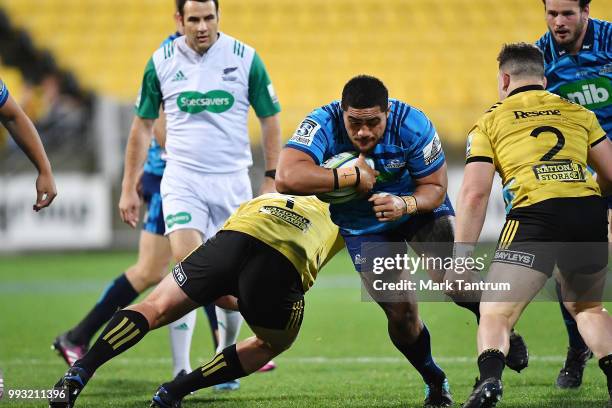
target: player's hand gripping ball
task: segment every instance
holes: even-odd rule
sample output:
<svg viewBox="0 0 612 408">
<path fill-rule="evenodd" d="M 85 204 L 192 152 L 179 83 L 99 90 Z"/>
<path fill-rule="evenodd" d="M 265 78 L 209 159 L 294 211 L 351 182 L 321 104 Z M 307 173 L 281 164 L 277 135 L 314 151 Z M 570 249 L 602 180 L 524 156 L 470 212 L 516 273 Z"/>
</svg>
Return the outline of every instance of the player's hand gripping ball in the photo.
<svg viewBox="0 0 612 408">
<path fill-rule="evenodd" d="M 354 186 L 349 186 L 341 189 L 329 192 L 317 194 L 317 197 L 322 201 L 333 204 L 339 204 L 353 200 L 359 197 L 359 194 Z M 322 164 L 321 166 L 329 169 L 351 167 L 355 167 L 357 161 L 359 157 L 359 153 L 355 152 L 343 152 L 331 157 Z M 370 158 L 366 158 L 366 163 L 374 170 L 374 161 Z"/>
</svg>

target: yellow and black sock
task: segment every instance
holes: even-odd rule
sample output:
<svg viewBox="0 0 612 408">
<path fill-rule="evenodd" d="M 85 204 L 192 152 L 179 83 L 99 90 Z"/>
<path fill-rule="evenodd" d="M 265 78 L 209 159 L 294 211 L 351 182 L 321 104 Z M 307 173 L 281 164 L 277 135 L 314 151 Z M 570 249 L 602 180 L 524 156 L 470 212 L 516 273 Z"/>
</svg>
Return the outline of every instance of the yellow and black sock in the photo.
<svg viewBox="0 0 612 408">
<path fill-rule="evenodd" d="M 176 379 L 171 382 L 162 385 L 173 397 L 181 398 L 193 391 L 223 383 L 248 375 L 243 369 L 238 357 L 235 344 L 226 348 L 215 356 L 210 362 L 194 370 L 189 374 Z"/>
<path fill-rule="evenodd" d="M 141 340 L 149 330 L 149 325 L 147 320 L 141 313 L 131 310 L 120 310 L 114 314 L 107 326 L 91 348 L 82 359 L 76 362 L 74 366 L 83 367 L 91 376 L 101 365 L 120 354 L 133 346 Z"/>
<path fill-rule="evenodd" d="M 68 340 L 74 343 L 88 345 L 94 335 L 113 315 L 117 310 L 125 307 L 131 303 L 138 295 L 138 293 L 127 279 L 125 274 L 121 274 L 107 287 L 99 300 L 86 316 L 73 328 L 68 333 Z"/>
</svg>

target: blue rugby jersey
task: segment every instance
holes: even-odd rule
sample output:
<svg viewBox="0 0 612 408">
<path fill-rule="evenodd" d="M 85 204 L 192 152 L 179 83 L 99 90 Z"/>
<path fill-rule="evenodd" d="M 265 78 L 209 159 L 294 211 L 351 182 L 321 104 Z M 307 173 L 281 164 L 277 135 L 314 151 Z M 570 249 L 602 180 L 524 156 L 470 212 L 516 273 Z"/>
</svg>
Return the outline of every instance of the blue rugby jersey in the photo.
<svg viewBox="0 0 612 408">
<path fill-rule="evenodd" d="M 391 105 L 384 135 L 374 149 L 368 156 L 374 160 L 376 170 L 380 172 L 373 190 L 375 192 L 386 192 L 397 195 L 408 195 L 415 191 L 414 179 L 424 177 L 436 171 L 446 162 L 440 140 L 432 123 L 420 110 L 398 100 L 390 99 Z M 329 158 L 342 152 L 355 151 L 346 131 L 339 101 L 335 101 L 312 112 L 304 119 L 286 146 L 300 150 L 310 155 L 318 165 Z M 330 204 L 330 211 L 333 222 L 340 227 L 343 234 L 356 235 L 375 233 L 389 230 L 408 220 L 408 214 L 395 222 L 382 222 L 378 221 L 366 197 L 339 204 Z M 448 208 L 449 202 L 442 205 Z"/>
<path fill-rule="evenodd" d="M 161 157 L 163 150 L 160 146 L 155 139 L 153 139 L 149 148 L 146 161 L 144 167 L 145 172 L 160 176 L 162 175 L 166 165 L 166 163 Z M 165 39 L 160 46 L 161 47 L 168 43 L 173 41 L 182 35 L 177 32 L 172 34 Z"/>
<path fill-rule="evenodd" d="M 612 138 L 612 23 L 596 19 L 589 19 L 587 30 L 582 46 L 577 55 L 573 56 L 559 46 L 550 32 L 543 35 L 535 44 L 543 51 L 545 60 L 545 74 L 548 82 L 547 90 L 588 108 L 594 112 L 609 138 Z"/>
<path fill-rule="evenodd" d="M 9 95 L 9 93 L 8 89 L 5 84 L 1 79 L 0 81 L 0 107 L 1 107 L 5 104 L 8 99 Z"/>
</svg>

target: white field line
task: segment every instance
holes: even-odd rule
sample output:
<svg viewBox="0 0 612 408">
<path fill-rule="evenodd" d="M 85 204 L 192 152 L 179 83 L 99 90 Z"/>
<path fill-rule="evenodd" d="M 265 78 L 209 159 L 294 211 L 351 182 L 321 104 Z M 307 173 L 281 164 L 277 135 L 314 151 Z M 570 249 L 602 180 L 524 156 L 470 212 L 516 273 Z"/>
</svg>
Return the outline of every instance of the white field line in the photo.
<svg viewBox="0 0 612 408">
<path fill-rule="evenodd" d="M 334 357 L 313 356 L 309 357 L 281 357 L 277 358 L 280 364 L 284 363 L 293 364 L 316 364 L 331 365 L 354 364 L 372 364 L 387 363 L 396 364 L 407 363 L 406 359 L 399 357 Z M 148 366 L 163 365 L 172 363 L 172 359 L 168 357 L 158 358 L 124 358 L 120 357 L 112 362 L 114 364 Z M 12 358 L 14 359 L 0 360 L 0 366 L 19 365 L 57 365 L 60 360 L 56 358 L 43 359 L 35 358 L 30 359 L 24 358 Z M 434 357 L 436 362 L 442 364 L 455 364 L 459 365 L 468 364 L 476 364 L 476 356 L 455 356 L 453 357 Z M 566 357 L 561 355 L 537 356 L 529 356 L 530 362 L 558 362 L 562 363 Z M 194 361 L 206 362 L 211 357 L 199 357 Z"/>
</svg>

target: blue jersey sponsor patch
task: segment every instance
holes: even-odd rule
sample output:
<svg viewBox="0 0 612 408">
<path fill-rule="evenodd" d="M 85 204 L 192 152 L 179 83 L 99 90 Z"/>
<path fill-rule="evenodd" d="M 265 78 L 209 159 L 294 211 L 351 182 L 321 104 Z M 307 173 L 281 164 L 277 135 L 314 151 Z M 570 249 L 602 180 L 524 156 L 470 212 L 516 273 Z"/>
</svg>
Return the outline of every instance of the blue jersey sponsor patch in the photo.
<svg viewBox="0 0 612 408">
<path fill-rule="evenodd" d="M 544 52 L 545 62 L 545 73 L 547 80 L 547 90 L 585 107 L 595 113 L 602 127 L 606 132 L 609 138 L 612 138 L 612 23 L 595 19 L 589 19 L 587 30 L 582 46 L 577 55 L 571 55 L 557 44 L 549 31 L 535 43 Z"/>
</svg>

